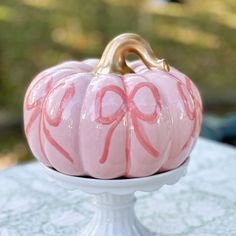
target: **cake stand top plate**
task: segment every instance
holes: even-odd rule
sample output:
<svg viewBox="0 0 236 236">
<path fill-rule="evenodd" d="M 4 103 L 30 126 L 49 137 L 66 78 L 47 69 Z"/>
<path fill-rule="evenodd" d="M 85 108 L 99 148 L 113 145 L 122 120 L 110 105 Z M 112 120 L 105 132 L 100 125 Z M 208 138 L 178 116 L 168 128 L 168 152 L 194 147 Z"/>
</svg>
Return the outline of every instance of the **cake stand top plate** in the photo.
<svg viewBox="0 0 236 236">
<path fill-rule="evenodd" d="M 160 173 L 150 176 L 138 178 L 122 179 L 115 179 L 109 180 L 97 179 L 86 177 L 82 177 L 66 175 L 59 172 L 54 169 L 47 167 L 43 165 L 42 166 L 46 174 L 50 176 L 52 181 L 54 181 L 59 184 L 59 185 L 68 189 L 77 189 L 85 192 L 91 194 L 98 194 L 107 193 L 114 194 L 118 195 L 131 194 L 137 191 L 151 192 L 160 188 L 165 185 L 172 185 L 176 183 L 180 178 L 186 174 L 190 157 L 184 163 L 175 169 L 162 173 Z"/>
</svg>

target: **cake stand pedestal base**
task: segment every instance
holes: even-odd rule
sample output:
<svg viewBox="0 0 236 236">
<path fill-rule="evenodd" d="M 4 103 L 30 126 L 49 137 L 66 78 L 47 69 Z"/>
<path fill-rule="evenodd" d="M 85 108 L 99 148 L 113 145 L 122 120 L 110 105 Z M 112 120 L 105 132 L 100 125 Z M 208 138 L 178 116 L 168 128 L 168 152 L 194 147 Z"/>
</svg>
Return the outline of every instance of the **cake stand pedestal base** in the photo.
<svg viewBox="0 0 236 236">
<path fill-rule="evenodd" d="M 138 220 L 135 214 L 134 205 L 136 200 L 134 194 L 116 195 L 107 193 L 95 195 L 95 198 L 93 199 L 93 203 L 95 207 L 95 213 L 90 223 L 86 227 L 79 235 L 84 236 L 150 236 L 152 235 Z"/>
<path fill-rule="evenodd" d="M 189 162 L 189 157 L 182 165 L 175 169 L 167 172 L 141 178 L 126 179 L 104 180 L 90 178 L 70 176 L 60 173 L 53 169 L 43 166 L 47 174 L 60 185 L 69 189 L 78 189 L 87 193 L 95 195 L 92 202 L 94 206 L 94 215 L 92 219 L 88 224 L 78 235 L 81 236 L 149 236 L 154 235 L 140 223 L 136 216 L 134 211 L 135 199 L 134 193 L 137 191 L 143 191 L 147 192 L 154 191 L 165 185 L 171 185 L 176 183 L 180 178 L 186 174 L 187 167 Z"/>
</svg>

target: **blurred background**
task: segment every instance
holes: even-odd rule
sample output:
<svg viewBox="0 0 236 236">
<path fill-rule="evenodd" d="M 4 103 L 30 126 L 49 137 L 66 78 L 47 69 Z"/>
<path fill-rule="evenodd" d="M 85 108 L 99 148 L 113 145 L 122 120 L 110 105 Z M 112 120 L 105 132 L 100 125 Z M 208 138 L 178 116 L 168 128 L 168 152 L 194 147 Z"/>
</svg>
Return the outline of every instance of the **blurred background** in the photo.
<svg viewBox="0 0 236 236">
<path fill-rule="evenodd" d="M 79 60 L 84 58 L 99 57 L 108 41 L 118 34 L 125 32 L 135 32 L 140 34 L 149 42 L 160 58 L 166 58 L 168 62 L 187 74 L 196 83 L 200 90 L 204 101 L 204 122 L 201 135 L 216 140 L 236 145 L 236 133 L 236 0 L 187 0 L 183 1 L 145 0 L 34 0 L 0 0 L 0 169 L 6 168 L 17 163 L 29 160 L 33 158 L 26 143 L 23 130 L 22 113 L 23 96 L 29 83 L 36 74 L 42 70 L 66 60 L 74 59 Z"/>
</svg>

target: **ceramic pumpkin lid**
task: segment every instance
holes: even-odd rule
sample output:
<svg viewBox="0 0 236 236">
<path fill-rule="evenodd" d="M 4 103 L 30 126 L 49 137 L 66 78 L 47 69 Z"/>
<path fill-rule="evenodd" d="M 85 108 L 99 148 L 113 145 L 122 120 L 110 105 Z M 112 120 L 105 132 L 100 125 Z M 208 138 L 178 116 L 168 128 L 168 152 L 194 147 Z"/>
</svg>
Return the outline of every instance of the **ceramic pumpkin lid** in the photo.
<svg viewBox="0 0 236 236">
<path fill-rule="evenodd" d="M 79 176 L 90 176 L 95 178 L 108 179 L 120 177 L 141 177 L 176 168 L 186 160 L 194 146 L 200 132 L 202 117 L 202 104 L 198 90 L 191 80 L 184 74 L 174 68 L 169 66 L 164 59 L 157 59 L 149 44 L 138 35 L 127 33 L 114 38 L 106 47 L 100 60 L 92 59 L 81 61 L 69 61 L 45 70 L 36 76 L 31 83 L 26 93 L 24 103 L 24 119 L 25 131 L 28 142 L 34 156 L 45 165 L 65 174 Z M 128 64 L 125 59 L 130 52 L 135 54 L 141 59 Z"/>
</svg>

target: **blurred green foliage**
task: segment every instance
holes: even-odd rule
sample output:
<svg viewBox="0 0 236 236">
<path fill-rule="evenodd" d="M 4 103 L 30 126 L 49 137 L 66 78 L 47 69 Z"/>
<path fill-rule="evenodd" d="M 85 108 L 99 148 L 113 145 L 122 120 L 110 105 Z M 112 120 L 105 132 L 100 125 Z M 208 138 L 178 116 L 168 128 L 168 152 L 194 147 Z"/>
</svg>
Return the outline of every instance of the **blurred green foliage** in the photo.
<svg viewBox="0 0 236 236">
<path fill-rule="evenodd" d="M 74 59 L 78 60 L 90 57 L 99 57 L 108 41 L 118 34 L 124 32 L 134 32 L 139 33 L 148 40 L 160 58 L 166 58 L 169 63 L 189 75 L 198 86 L 203 96 L 206 110 L 211 110 L 218 113 L 236 109 L 236 6 L 235 0 L 197 0 L 186 0 L 184 4 L 159 4 L 157 0 L 47 0 L 1 0 L 0 5 L 0 110 L 10 112 L 18 119 L 22 114 L 22 108 L 23 98 L 26 88 L 36 73 L 46 68 L 66 60 Z"/>
<path fill-rule="evenodd" d="M 0 106 L 9 109 L 17 110 L 20 115 L 22 108 L 22 100 L 26 87 L 36 73 L 43 69 L 71 58 L 79 60 L 88 57 L 99 57 L 104 47 L 111 38 L 120 33 L 130 31 L 142 34 L 150 43 L 159 56 L 165 58 L 172 64 L 189 75 L 200 88 L 208 106 L 226 101 L 232 104 L 236 102 L 236 39 L 236 5 L 234 0 L 217 1 L 191 0 L 185 1 L 185 4 L 176 4 L 158 5 L 158 1 L 112 0 L 103 1 L 99 0 L 1 0 L 0 11 Z"/>
</svg>

